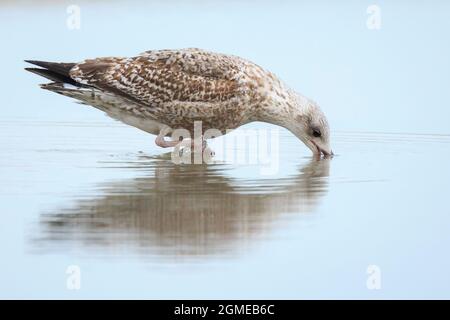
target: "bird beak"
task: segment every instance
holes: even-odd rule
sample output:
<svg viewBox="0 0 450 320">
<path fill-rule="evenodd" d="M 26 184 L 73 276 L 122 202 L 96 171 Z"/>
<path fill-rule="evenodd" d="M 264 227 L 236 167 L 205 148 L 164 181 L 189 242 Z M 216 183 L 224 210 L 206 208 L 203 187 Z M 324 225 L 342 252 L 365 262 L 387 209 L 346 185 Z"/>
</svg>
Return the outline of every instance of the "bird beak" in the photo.
<svg viewBox="0 0 450 320">
<path fill-rule="evenodd" d="M 323 153 L 324 157 L 332 157 L 334 154 L 332 150 L 330 149 L 329 151 L 323 150 L 325 149 L 321 149 L 319 150 Z"/>
<path fill-rule="evenodd" d="M 322 154 L 324 155 L 324 158 L 332 157 L 334 154 L 332 150 L 328 148 L 328 149 L 325 148 L 318 145 L 315 141 L 311 140 L 309 140 L 312 145 L 311 151 L 312 150 L 315 157 L 319 157 L 319 159 Z"/>
</svg>

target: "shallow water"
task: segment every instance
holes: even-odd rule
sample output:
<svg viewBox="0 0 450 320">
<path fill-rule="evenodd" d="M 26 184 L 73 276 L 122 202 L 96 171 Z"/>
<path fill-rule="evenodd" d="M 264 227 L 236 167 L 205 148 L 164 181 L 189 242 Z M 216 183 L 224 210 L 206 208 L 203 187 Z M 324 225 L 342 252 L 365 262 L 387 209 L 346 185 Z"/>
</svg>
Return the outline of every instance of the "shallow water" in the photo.
<svg viewBox="0 0 450 320">
<path fill-rule="evenodd" d="M 7 259 L 2 264 L 2 295 L 6 297 L 148 297 L 152 298 L 209 297 L 287 297 L 433 297 L 446 296 L 448 288 L 447 273 L 450 262 L 446 253 L 450 238 L 448 231 L 450 220 L 444 203 L 450 186 L 449 172 L 445 168 L 449 153 L 450 136 L 340 132 L 335 133 L 336 157 L 319 161 L 310 159 L 304 147 L 286 131 L 281 133 L 281 169 L 276 176 L 259 176 L 254 166 L 228 164 L 222 161 L 207 165 L 174 165 L 167 154 L 155 151 L 137 152 L 136 145 L 154 147 L 147 135 L 105 119 L 104 123 L 66 123 L 60 132 L 61 123 L 9 121 L 0 125 L 2 136 L 8 136 L 0 163 L 3 180 L 0 191 L 3 209 L 2 252 Z M 81 291 L 70 291 L 65 288 L 65 270 L 70 265 L 80 266 L 83 278 Z M 383 290 L 372 291 L 366 288 L 367 265 L 379 265 L 383 273 Z M 24 126 L 33 129 L 33 138 L 19 131 Z"/>
<path fill-rule="evenodd" d="M 39 11 L 29 3 L 22 6 L 1 4 L 1 24 L 15 28 L 0 28 L 0 34 L 9 36 L 11 50 L 3 52 L 2 69 L 9 77 L 2 84 L 5 104 L 0 119 L 0 204 L 1 208 L 0 241 L 0 298 L 427 298 L 450 298 L 449 218 L 447 199 L 450 190 L 448 104 L 449 64 L 450 46 L 440 40 L 450 29 L 444 19 L 450 7 L 442 2 L 432 8 L 412 4 L 407 18 L 401 5 L 381 4 L 385 18 L 383 28 L 375 34 L 365 28 L 366 6 L 351 2 L 328 11 L 321 5 L 301 7 L 291 2 L 280 6 L 263 3 L 255 13 L 252 3 L 207 5 L 205 17 L 198 10 L 198 4 L 183 5 L 181 11 L 169 11 L 176 4 L 138 3 L 134 6 L 80 3 L 85 16 L 81 31 L 64 28 L 66 6 L 49 4 L 45 11 Z M 196 46 L 244 55 L 283 75 L 286 81 L 321 103 L 332 125 L 334 159 L 313 160 L 308 150 L 286 130 L 275 131 L 279 146 L 271 174 L 261 174 L 262 165 L 229 162 L 218 140 L 209 145 L 217 153 L 212 164 L 174 165 L 167 153 L 153 145 L 154 137 L 104 117 L 100 112 L 37 88 L 41 80 L 23 71 L 22 58 L 69 60 L 114 53 L 126 55 L 152 48 Z M 275 48 L 246 28 L 231 38 L 226 22 L 231 11 L 234 15 L 233 30 L 245 25 L 248 17 L 275 43 Z M 81 271 L 81 290 L 67 289 L 67 267 L 78 266 Z M 367 285 L 369 265 L 377 265 L 381 271 L 381 290 L 370 290 Z M 150 40 L 142 42 L 140 26 L 167 26 L 147 35 Z M 309 40 L 310 50 L 303 51 L 304 42 L 290 42 L 290 31 Z M 273 126 L 253 122 L 241 130 L 275 130 Z M 175 36 L 179 28 L 163 23 L 168 16 L 184 27 L 182 36 Z M 289 63 L 302 51 L 297 72 Z M 131 31 L 121 44 L 110 41 Z M 203 28 L 207 21 L 220 21 L 211 28 Z M 416 66 L 414 78 L 407 71 L 410 64 Z M 119 25 L 114 23 L 120 15 L 126 21 Z M 237 155 L 247 150 L 232 146 Z M 285 18 L 302 16 L 285 24 Z M 418 27 L 408 19 L 424 22 Z M 268 16 L 277 23 L 267 26 Z M 275 59 L 284 50 L 283 59 Z"/>
</svg>

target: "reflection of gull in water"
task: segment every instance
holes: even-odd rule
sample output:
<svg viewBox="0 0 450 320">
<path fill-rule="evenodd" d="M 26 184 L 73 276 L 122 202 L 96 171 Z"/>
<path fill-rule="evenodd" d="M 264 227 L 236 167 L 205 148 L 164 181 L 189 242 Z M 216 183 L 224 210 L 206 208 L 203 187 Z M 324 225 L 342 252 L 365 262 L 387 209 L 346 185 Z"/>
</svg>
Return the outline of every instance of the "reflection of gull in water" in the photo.
<svg viewBox="0 0 450 320">
<path fill-rule="evenodd" d="M 41 216 L 41 224 L 40 241 L 35 244 L 44 247 L 48 245 L 60 246 L 67 244 L 71 247 L 81 244 L 96 248 L 116 250 L 121 247 L 128 249 L 134 249 L 147 254 L 182 256 L 195 256 L 225 252 L 238 247 L 248 239 L 264 233 L 268 226 L 288 213 L 308 213 L 313 211 L 321 196 L 327 191 L 329 166 L 329 159 L 313 160 L 302 167 L 297 174 L 283 179 L 245 180 L 234 179 L 224 175 L 224 165 L 175 165 L 170 162 L 152 159 L 149 169 L 153 171 L 151 175 L 101 186 L 102 195 L 94 198 L 77 200 L 74 206 L 57 210 L 53 213 L 46 213 Z"/>
</svg>

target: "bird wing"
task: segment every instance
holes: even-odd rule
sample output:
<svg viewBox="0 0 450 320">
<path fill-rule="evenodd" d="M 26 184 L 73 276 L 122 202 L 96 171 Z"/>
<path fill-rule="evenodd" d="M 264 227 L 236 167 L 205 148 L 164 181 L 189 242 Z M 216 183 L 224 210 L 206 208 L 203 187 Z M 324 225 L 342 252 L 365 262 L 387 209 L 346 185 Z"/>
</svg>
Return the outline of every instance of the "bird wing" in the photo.
<svg viewBox="0 0 450 320">
<path fill-rule="evenodd" d="M 183 49 L 181 50 L 166 50 L 148 51 L 131 58 L 99 58 L 85 61 L 74 66 L 70 72 L 70 76 L 78 82 L 96 87 L 106 91 L 113 92 L 136 102 L 151 106 L 171 101 L 188 102 L 205 102 L 210 103 L 226 101 L 244 95 L 246 90 L 245 83 L 245 61 L 237 57 L 214 53 L 198 49 Z"/>
</svg>

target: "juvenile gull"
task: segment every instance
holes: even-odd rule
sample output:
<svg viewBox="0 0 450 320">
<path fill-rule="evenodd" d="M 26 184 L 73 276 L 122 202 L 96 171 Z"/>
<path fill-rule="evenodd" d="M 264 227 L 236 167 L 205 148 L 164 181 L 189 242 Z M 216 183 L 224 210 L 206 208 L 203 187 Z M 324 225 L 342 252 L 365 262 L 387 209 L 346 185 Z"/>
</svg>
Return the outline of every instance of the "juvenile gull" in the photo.
<svg viewBox="0 0 450 320">
<path fill-rule="evenodd" d="M 50 79 L 51 83 L 41 85 L 42 88 L 76 99 L 83 103 L 96 107 L 116 119 L 157 136 L 155 143 L 161 147 L 172 147 L 180 142 L 165 139 L 173 130 L 182 128 L 194 136 L 194 121 L 201 121 L 202 133 L 211 128 L 219 130 L 224 134 L 229 130 L 254 121 L 262 121 L 281 126 L 288 129 L 319 157 L 332 155 L 329 138 L 329 127 L 325 116 L 316 103 L 292 90 L 272 73 L 251 62 L 236 56 L 216 53 L 194 48 L 175 50 L 151 50 L 133 57 L 108 57 L 89 59 L 79 63 L 60 63 L 29 60 L 25 61 L 42 68 L 25 68 L 27 70 Z"/>
</svg>

